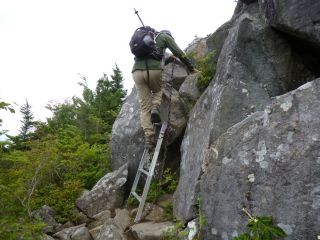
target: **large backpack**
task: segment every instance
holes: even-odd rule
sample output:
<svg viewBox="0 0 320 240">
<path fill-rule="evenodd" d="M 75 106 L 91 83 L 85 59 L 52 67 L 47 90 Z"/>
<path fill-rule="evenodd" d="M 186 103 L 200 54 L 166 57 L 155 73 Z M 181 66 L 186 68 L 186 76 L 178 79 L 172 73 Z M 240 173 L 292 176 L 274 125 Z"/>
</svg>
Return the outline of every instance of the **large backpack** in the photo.
<svg viewBox="0 0 320 240">
<path fill-rule="evenodd" d="M 148 26 L 144 26 L 137 29 L 136 29 L 129 43 L 131 51 L 137 58 L 153 58 L 159 60 L 164 56 L 160 53 L 156 50 L 155 45 L 155 35 L 156 33 L 154 29 Z"/>
</svg>

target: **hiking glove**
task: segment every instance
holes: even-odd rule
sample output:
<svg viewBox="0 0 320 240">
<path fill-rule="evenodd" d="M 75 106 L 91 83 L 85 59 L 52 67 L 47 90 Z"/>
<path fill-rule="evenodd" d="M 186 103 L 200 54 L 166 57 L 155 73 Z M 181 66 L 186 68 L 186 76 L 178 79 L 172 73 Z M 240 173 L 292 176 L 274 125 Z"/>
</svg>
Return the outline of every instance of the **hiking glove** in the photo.
<svg viewBox="0 0 320 240">
<path fill-rule="evenodd" d="M 193 65 L 189 59 L 185 56 L 183 57 L 181 57 L 180 60 L 184 63 L 187 68 L 189 72 L 194 72 L 195 67 Z"/>
</svg>

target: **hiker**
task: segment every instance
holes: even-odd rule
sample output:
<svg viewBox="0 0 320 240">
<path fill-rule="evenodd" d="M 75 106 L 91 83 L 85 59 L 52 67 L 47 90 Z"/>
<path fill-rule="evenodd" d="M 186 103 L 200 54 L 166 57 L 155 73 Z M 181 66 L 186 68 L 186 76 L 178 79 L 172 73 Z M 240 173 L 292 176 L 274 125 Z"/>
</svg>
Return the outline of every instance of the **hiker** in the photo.
<svg viewBox="0 0 320 240">
<path fill-rule="evenodd" d="M 135 54 L 135 60 L 132 71 L 134 82 L 138 91 L 139 101 L 141 111 L 140 116 L 141 125 L 144 131 L 145 137 L 145 143 L 146 147 L 149 151 L 153 150 L 156 144 L 155 131 L 153 127 L 153 123 L 161 123 L 161 120 L 159 108 L 162 100 L 162 91 L 161 87 L 162 83 L 161 78 L 163 68 L 166 63 L 176 57 L 187 67 L 189 73 L 198 72 L 191 63 L 184 52 L 179 48 L 169 30 L 163 30 L 159 32 L 150 27 L 140 27 L 136 31 L 143 28 L 143 30 L 147 29 L 148 33 L 151 37 L 147 38 L 150 42 L 147 44 L 154 45 L 153 50 L 146 54 L 140 54 L 140 58 Z M 174 56 L 166 60 L 164 58 L 166 48 L 170 49 Z M 133 39 L 131 40 L 130 45 L 131 47 Z M 144 37 L 144 42 L 147 41 Z"/>
</svg>

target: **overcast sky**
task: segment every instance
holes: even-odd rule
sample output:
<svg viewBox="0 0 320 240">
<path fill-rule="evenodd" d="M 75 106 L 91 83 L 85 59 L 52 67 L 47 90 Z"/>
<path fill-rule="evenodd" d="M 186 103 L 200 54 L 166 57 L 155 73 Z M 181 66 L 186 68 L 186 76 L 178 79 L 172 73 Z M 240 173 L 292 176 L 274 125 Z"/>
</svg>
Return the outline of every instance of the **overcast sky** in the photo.
<svg viewBox="0 0 320 240">
<path fill-rule="evenodd" d="M 123 73 L 125 80 L 125 87 L 130 92 L 134 84 L 131 75 L 131 70 L 133 58 L 129 48 L 129 41 L 134 30 L 142 24 L 134 13 L 134 7 L 138 10 L 145 25 L 149 25 L 158 30 L 169 29 L 179 46 L 184 49 L 191 43 L 195 36 L 204 37 L 212 33 L 220 26 L 231 18 L 236 4 L 235 0 L 210 0 L 182 1 L 164 0 L 155 2 L 148 0 L 118 0 L 112 1 L 102 0 L 0 0 L 0 101 L 14 103 L 17 114 L 10 114 L 5 111 L 0 110 L 0 116 L 4 121 L 2 129 L 10 130 L 10 134 L 16 134 L 21 125 L 19 110 L 27 99 L 34 114 L 35 120 L 43 120 L 51 114 L 45 107 L 49 101 L 61 102 L 75 95 L 81 96 L 82 89 L 77 83 L 81 81 L 80 75 L 86 77 L 90 88 L 94 90 L 97 80 L 105 73 L 111 75 L 115 62 Z"/>
</svg>

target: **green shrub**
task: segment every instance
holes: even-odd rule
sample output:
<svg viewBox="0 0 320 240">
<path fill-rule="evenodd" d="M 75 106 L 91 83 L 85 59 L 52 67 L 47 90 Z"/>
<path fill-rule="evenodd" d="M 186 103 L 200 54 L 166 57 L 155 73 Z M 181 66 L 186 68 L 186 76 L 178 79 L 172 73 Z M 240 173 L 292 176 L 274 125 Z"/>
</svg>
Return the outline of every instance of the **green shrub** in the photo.
<svg viewBox="0 0 320 240">
<path fill-rule="evenodd" d="M 133 208 L 138 206 L 139 204 L 139 202 L 134 196 L 130 195 L 126 201 L 126 207 L 129 208 Z"/>
<path fill-rule="evenodd" d="M 173 212 L 173 206 L 171 202 L 167 202 L 165 203 L 164 204 L 163 209 L 164 211 L 162 217 L 167 220 L 171 220 L 174 219 Z"/>
<path fill-rule="evenodd" d="M 242 234 L 237 237 L 233 238 L 233 240 L 272 240 L 276 238 L 282 238 L 287 236 L 285 232 L 279 227 L 274 225 L 272 217 L 257 217 L 253 216 L 245 209 L 242 210 L 248 215 L 249 219 L 247 226 L 247 232 L 246 232 Z"/>
<path fill-rule="evenodd" d="M 186 230 L 185 229 L 185 224 L 180 220 L 176 220 L 176 222 L 173 228 L 171 228 L 167 231 L 165 233 L 163 237 L 162 236 L 162 240 L 182 240 L 186 238 L 188 236 L 189 232 Z"/>
<path fill-rule="evenodd" d="M 171 194 L 176 190 L 178 184 L 179 176 L 178 174 L 172 173 L 171 169 L 167 168 L 164 172 L 163 176 L 165 185 L 162 187 L 165 192 Z"/>
<path fill-rule="evenodd" d="M 46 187 L 41 188 L 37 193 L 34 200 L 35 204 L 39 207 L 43 205 L 44 203 L 52 207 L 56 210 L 56 220 L 61 223 L 65 222 L 69 220 L 75 220 L 77 216 L 74 215 L 74 209 L 76 208 L 75 203 L 76 200 L 80 195 L 83 189 L 83 184 L 78 180 L 69 180 L 64 182 L 61 186 L 57 185 L 50 184 Z"/>
<path fill-rule="evenodd" d="M 214 77 L 216 70 L 216 64 L 214 61 L 214 52 L 209 52 L 204 58 L 200 59 L 197 61 L 197 65 L 198 69 L 200 72 L 197 82 L 197 87 L 200 92 L 202 92 L 207 88 L 211 81 Z"/>
</svg>

